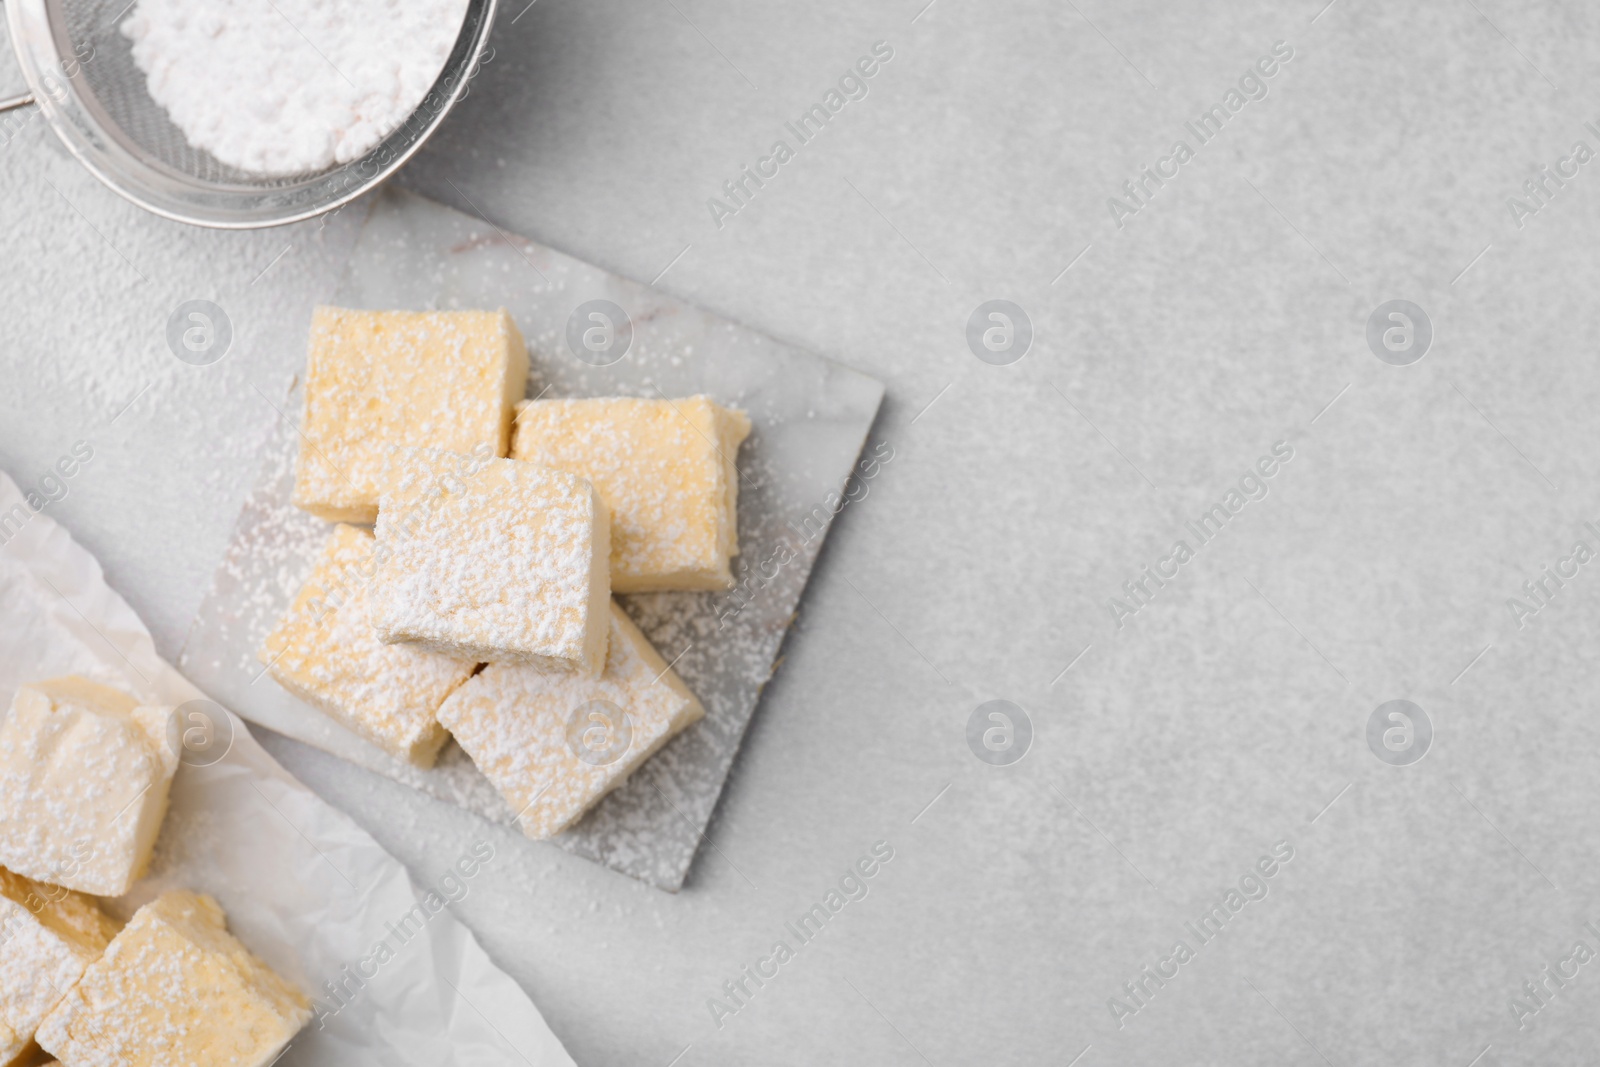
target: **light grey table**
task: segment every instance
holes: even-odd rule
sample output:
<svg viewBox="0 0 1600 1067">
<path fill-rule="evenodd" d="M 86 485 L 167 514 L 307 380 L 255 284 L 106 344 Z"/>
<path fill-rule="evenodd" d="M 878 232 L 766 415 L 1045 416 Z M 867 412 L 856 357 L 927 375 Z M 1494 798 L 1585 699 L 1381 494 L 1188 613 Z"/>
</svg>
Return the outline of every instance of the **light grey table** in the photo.
<svg viewBox="0 0 1600 1067">
<path fill-rule="evenodd" d="M 1570 558 L 1577 540 L 1600 552 L 1595 353 L 1600 164 L 1566 162 L 1600 116 L 1600 12 L 1574 2 L 1114 4 L 599 2 L 510 3 L 472 96 L 403 179 L 417 190 L 883 378 L 891 390 L 872 442 L 894 456 L 840 517 L 685 893 L 671 897 L 553 849 L 504 848 L 458 912 L 528 990 L 580 1063 L 851 1064 L 1580 1064 L 1600 1053 L 1600 964 L 1572 954 L 1600 947 L 1600 736 L 1594 725 L 1600 567 Z M 0 145 L 4 328 L 0 463 L 26 486 L 79 440 L 95 450 L 53 512 L 93 550 L 172 656 L 230 533 L 278 396 L 298 369 L 310 304 L 329 293 L 354 234 L 353 218 L 259 234 L 202 233 L 145 218 L 101 189 L 34 122 Z M 274 753 L 428 880 L 474 835 L 503 833 L 312 751 L 268 737 Z M 232 355 L 208 369 L 179 364 L 162 341 L 167 312 L 194 296 L 223 303 L 238 330 Z M 1393 767 L 1368 747 L 1368 718 L 1391 698 L 1420 705 L 1434 730 L 1425 759 Z M 1026 709 L 1032 748 L 1011 766 L 980 762 L 967 742 L 969 716 L 992 698 Z M 992 298 L 1021 305 L 1034 337 L 1020 361 L 994 366 L 968 348 L 968 316 Z M 1434 335 L 1420 363 L 1383 363 L 1367 341 L 1368 317 L 1394 298 L 1421 305 Z M 894 857 L 804 945 L 787 928 L 881 840 Z M 894 52 L 806 144 L 788 130 L 881 40 Z M 707 1003 L 781 939 L 796 952 L 719 1027 Z M 720 212 L 707 205 L 781 138 L 793 156 Z M 1568 572 L 1536 614 L 1507 607 L 1547 566 Z M 1280 41 L 1294 53 L 1226 109 L 1226 95 Z M 1222 502 L 1227 526 L 1204 543 L 1185 526 Z M 1537 202 L 1521 190 L 1544 166 L 1571 174 Z M 1249 476 L 1278 441 L 1294 452 L 1268 479 Z M 1207 941 L 1192 930 L 1218 904 L 1228 922 Z M 1256 900 L 1229 912 L 1225 893 L 1245 879 Z M 1273 846 L 1293 859 L 1249 877 Z M 1149 598 L 1108 607 L 1141 579 Z M 1194 132 L 1214 104 L 1227 123 Z"/>
</svg>

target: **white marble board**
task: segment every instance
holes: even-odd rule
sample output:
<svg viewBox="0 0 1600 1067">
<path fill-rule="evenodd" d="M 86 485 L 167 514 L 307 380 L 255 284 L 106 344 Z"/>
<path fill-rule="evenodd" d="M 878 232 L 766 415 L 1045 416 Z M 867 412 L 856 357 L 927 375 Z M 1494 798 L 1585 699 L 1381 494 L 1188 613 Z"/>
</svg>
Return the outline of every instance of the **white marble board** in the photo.
<svg viewBox="0 0 1600 1067">
<path fill-rule="evenodd" d="M 738 590 L 728 593 L 662 593 L 621 597 L 624 606 L 707 708 L 707 717 L 674 740 L 555 843 L 561 847 L 671 892 L 681 888 L 823 541 L 837 495 L 844 492 L 884 394 L 880 382 L 403 190 L 390 188 L 377 196 L 332 304 L 372 308 L 509 308 L 527 340 L 532 364 L 528 395 L 708 395 L 748 412 L 755 428 L 740 453 Z M 512 812 L 459 748 L 449 744 L 434 769 L 425 772 L 393 758 L 291 696 L 263 673 L 254 653 L 308 572 L 329 527 L 290 505 L 299 390 L 274 401 L 285 413 L 181 653 L 180 667 L 194 682 L 246 718 L 498 822 L 510 823 Z M 567 322 L 581 303 L 607 299 L 626 310 L 634 332 L 626 355 L 606 367 L 580 360 L 567 343 Z M 786 546 L 796 558 L 777 567 Z"/>
</svg>

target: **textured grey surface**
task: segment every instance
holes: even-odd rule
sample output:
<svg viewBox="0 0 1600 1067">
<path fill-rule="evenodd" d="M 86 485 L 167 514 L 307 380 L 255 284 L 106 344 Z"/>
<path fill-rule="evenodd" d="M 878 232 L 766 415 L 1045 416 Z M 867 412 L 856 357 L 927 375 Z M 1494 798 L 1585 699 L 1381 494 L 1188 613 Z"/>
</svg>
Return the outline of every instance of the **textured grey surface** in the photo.
<svg viewBox="0 0 1600 1067">
<path fill-rule="evenodd" d="M 1585 1064 L 1600 1052 L 1600 972 L 1591 961 L 1519 1031 L 1509 1001 L 1600 921 L 1600 747 L 1593 722 L 1600 575 L 1587 565 L 1520 631 L 1505 603 L 1600 521 L 1595 471 L 1597 196 L 1592 162 L 1519 230 L 1505 200 L 1582 138 L 1600 82 L 1600 14 L 1579 2 L 1259 3 L 994 3 L 751 5 L 721 0 L 645 4 L 546 0 L 509 6 L 473 95 L 405 180 L 423 192 L 623 274 L 663 289 L 886 380 L 890 395 L 874 433 L 896 456 L 838 520 L 684 894 L 671 898 L 553 850 L 524 854 L 480 879 L 459 912 L 529 990 L 580 1063 L 735 1064 L 1064 1063 L 1109 1064 Z M 35 128 L 0 149 L 7 326 L 0 461 L 23 482 L 82 435 L 106 442 L 57 511 L 175 652 L 254 470 L 249 448 L 275 416 L 249 386 L 279 395 L 296 369 L 309 304 L 332 289 L 345 219 L 320 236 L 199 234 L 141 219 L 97 189 Z M 284 761 L 428 879 L 474 821 L 310 750 L 268 739 Z M 894 844 L 894 860 L 719 1031 L 704 1004 L 878 839 Z M 720 231 L 705 203 L 879 39 L 896 55 L 853 101 Z M 1281 39 L 1293 60 L 1120 231 L 1105 203 Z M 1294 459 L 1119 632 L 1104 607 L 1280 439 Z M 1295 859 L 1119 1031 L 1106 1005 L 1280 839 Z M 199 373 L 164 356 L 159 333 L 169 308 L 192 295 L 224 302 L 241 332 L 235 354 Z M 1427 758 L 1406 769 L 1381 764 L 1364 741 L 1369 713 L 1396 696 L 1424 706 L 1438 731 Z M 965 348 L 966 317 L 991 297 L 1022 304 L 1036 328 L 1032 352 L 1012 367 L 984 365 Z M 979 763 L 964 742 L 970 711 L 994 696 L 1022 704 L 1036 727 L 1031 752 L 1010 768 Z M 1392 368 L 1366 348 L 1368 314 L 1395 297 L 1426 308 L 1437 337 L 1421 363 Z M 130 366 L 159 379 L 108 431 L 105 426 Z M 249 284 L 291 238 L 295 251 Z"/>
</svg>

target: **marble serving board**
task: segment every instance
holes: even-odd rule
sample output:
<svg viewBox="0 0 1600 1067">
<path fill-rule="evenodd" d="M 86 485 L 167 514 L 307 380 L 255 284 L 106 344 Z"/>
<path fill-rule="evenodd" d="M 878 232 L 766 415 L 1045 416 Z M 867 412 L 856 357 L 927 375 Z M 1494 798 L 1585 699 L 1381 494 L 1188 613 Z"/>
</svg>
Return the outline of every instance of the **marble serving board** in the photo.
<svg viewBox="0 0 1600 1067">
<path fill-rule="evenodd" d="M 844 492 L 884 393 L 880 382 L 408 192 L 391 187 L 378 194 L 332 304 L 373 309 L 508 308 L 528 342 L 531 366 L 528 396 L 679 396 L 703 393 L 750 414 L 754 429 L 740 452 L 739 555 L 735 561 L 736 589 L 726 593 L 656 593 L 618 599 L 705 706 L 707 717 L 676 738 L 574 827 L 553 841 L 557 846 L 669 891 L 681 888 L 820 549 L 838 496 Z M 427 772 L 395 759 L 293 697 L 265 675 L 255 651 L 301 584 L 330 528 L 290 504 L 301 397 L 297 389 L 278 403 L 285 414 L 266 450 L 260 476 L 239 517 L 232 540 L 187 637 L 179 666 L 194 682 L 246 718 L 503 824 L 513 820 L 506 804 L 453 741 Z M 597 299 L 623 308 L 633 331 L 626 354 L 604 366 L 620 349 L 598 354 L 583 346 L 583 332 L 594 322 L 576 310 Z M 599 348 L 608 340 L 602 332 L 589 338 Z"/>
</svg>

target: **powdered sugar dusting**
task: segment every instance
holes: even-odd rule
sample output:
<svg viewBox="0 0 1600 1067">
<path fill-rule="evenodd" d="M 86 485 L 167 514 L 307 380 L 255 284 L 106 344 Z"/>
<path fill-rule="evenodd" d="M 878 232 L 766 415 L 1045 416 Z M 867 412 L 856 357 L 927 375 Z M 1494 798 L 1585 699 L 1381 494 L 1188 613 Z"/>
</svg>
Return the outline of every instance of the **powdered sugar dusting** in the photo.
<svg viewBox="0 0 1600 1067">
<path fill-rule="evenodd" d="M 133 59 L 146 74 L 149 95 L 164 108 L 192 145 L 207 151 L 225 164 L 262 175 L 293 175 L 359 159 L 408 118 L 437 79 L 459 35 L 467 0 L 140 0 L 121 30 L 133 43 Z"/>
</svg>

